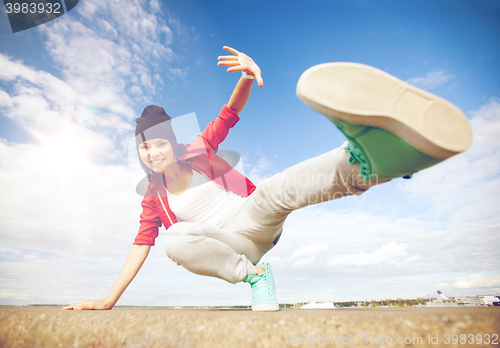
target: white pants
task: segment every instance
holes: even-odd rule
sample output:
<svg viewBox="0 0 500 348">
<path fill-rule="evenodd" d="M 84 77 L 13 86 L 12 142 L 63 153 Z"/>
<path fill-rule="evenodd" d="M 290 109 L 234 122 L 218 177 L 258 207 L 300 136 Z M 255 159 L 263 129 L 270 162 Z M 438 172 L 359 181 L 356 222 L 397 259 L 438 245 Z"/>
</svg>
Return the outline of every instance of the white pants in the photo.
<svg viewBox="0 0 500 348">
<path fill-rule="evenodd" d="M 377 182 L 362 179 L 359 173 L 359 164 L 353 165 L 349 163 L 350 154 L 342 146 L 329 152 L 296 165 L 263 181 L 232 216 L 228 216 L 217 228 L 196 223 L 180 222 L 173 225 L 168 229 L 165 240 L 165 249 L 169 258 L 193 273 L 220 278 L 232 283 L 240 282 L 249 274 L 256 274 L 255 266 L 264 254 L 273 248 L 279 238 L 286 218 L 292 211 L 310 205 L 354 194 L 361 194 Z"/>
</svg>

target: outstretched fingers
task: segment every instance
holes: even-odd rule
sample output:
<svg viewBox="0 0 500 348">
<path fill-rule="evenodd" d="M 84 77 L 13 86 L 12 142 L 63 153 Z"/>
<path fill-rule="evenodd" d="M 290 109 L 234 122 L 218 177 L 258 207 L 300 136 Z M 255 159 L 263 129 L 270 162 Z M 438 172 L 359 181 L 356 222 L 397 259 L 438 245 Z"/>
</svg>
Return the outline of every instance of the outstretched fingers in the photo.
<svg viewBox="0 0 500 348">
<path fill-rule="evenodd" d="M 227 66 L 232 67 L 241 65 L 240 64 L 240 62 L 238 60 L 238 56 L 236 55 L 230 55 L 232 56 L 227 55 L 225 56 L 219 56 L 218 59 L 218 66 Z"/>
<path fill-rule="evenodd" d="M 239 56 L 238 55 L 240 52 L 237 50 L 228 46 L 223 46 L 223 49 L 235 55 L 235 56 Z"/>
<path fill-rule="evenodd" d="M 77 304 L 73 304 L 75 305 L 71 305 L 61 308 L 64 310 L 82 310 L 82 308 Z"/>
<path fill-rule="evenodd" d="M 220 58 L 222 57 L 219 57 L 219 59 L 218 65 L 221 66 L 235 66 L 240 65 L 239 61 L 237 59 L 235 60 L 221 60 Z"/>
<path fill-rule="evenodd" d="M 257 64 L 253 60 L 252 58 L 241 52 L 235 49 L 228 46 L 224 46 L 223 49 L 233 54 L 233 55 L 218 56 L 218 66 L 223 66 L 228 67 L 227 71 L 231 73 L 232 72 L 244 72 L 255 77 L 256 80 L 259 87 L 263 87 L 263 80 L 261 75 L 261 71 Z"/>
<path fill-rule="evenodd" d="M 259 87 L 262 88 L 264 85 L 264 83 L 261 75 L 260 72 L 259 73 L 255 75 L 256 80 Z"/>
<path fill-rule="evenodd" d="M 238 57 L 236 56 L 219 56 L 218 59 L 220 61 L 237 61 L 238 59 Z"/>
</svg>

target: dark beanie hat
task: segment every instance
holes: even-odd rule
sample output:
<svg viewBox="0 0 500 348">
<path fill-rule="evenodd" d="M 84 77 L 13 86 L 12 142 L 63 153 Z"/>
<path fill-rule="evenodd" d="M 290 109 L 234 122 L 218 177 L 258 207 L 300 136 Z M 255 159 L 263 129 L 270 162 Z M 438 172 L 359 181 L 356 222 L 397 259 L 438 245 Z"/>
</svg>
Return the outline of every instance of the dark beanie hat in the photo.
<svg viewBox="0 0 500 348">
<path fill-rule="evenodd" d="M 166 139 L 177 145 L 177 141 L 171 125 L 171 117 L 165 113 L 164 109 L 161 107 L 150 105 L 145 108 L 141 116 L 135 120 L 137 124 L 135 132 L 136 138 L 136 145 L 137 147 L 146 140 L 158 138 Z"/>
</svg>

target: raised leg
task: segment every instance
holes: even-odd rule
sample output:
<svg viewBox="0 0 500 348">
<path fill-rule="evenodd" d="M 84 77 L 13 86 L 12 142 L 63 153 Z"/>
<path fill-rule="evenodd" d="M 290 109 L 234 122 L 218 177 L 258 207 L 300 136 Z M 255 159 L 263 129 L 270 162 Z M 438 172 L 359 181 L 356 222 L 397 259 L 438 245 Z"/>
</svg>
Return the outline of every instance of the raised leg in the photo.
<svg viewBox="0 0 500 348">
<path fill-rule="evenodd" d="M 293 211 L 306 206 L 323 202 L 350 195 L 363 193 L 370 187 L 379 183 L 374 176 L 371 180 L 364 180 L 359 173 L 359 165 L 350 163 L 351 154 L 344 149 L 346 145 L 293 166 L 284 171 L 265 180 L 259 185 L 254 193 L 249 197 L 239 213 L 229 220 L 234 228 L 257 244 L 267 252 L 274 246 L 274 242 L 281 230 L 286 217 Z"/>
</svg>

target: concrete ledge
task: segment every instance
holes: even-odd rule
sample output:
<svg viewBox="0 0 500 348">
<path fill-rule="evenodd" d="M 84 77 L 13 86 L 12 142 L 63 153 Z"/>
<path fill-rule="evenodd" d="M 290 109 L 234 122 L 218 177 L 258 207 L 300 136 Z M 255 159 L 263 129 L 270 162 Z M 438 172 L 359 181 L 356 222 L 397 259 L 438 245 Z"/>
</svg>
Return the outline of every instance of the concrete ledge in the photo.
<svg viewBox="0 0 500 348">
<path fill-rule="evenodd" d="M 343 309 L 321 310 L 282 310 L 278 312 L 262 313 L 240 310 L 133 309 L 125 308 L 116 308 L 110 311 L 66 311 L 52 307 L 0 307 L 0 347 L 201 347 L 211 348 L 220 347 L 250 348 L 263 347 L 334 346 L 339 347 L 356 346 L 389 347 L 419 346 L 424 347 L 463 347 L 471 344 L 453 344 L 452 335 L 474 335 L 474 347 L 492 347 L 484 343 L 487 335 L 500 334 L 500 308 L 495 307 Z M 477 344 L 480 337 L 484 340 L 482 344 Z M 500 346 L 500 339 L 496 339 L 498 344 L 492 346 Z M 446 334 L 450 335 L 446 344 Z"/>
</svg>

